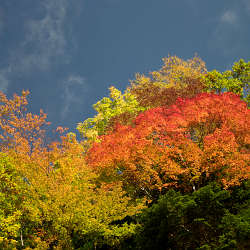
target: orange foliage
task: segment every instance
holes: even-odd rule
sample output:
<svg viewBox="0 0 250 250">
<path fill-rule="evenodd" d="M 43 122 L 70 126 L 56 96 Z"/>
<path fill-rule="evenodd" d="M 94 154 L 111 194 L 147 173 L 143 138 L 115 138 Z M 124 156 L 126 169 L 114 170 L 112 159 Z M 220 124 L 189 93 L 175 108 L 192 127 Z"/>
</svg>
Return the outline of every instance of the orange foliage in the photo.
<svg viewBox="0 0 250 250">
<path fill-rule="evenodd" d="M 175 104 L 168 108 L 164 107 L 153 108 L 139 115 L 131 126 L 117 125 L 114 132 L 100 137 L 101 143 L 94 143 L 88 153 L 87 160 L 88 164 L 97 170 L 117 178 L 123 178 L 124 182 L 135 187 L 140 192 L 146 192 L 155 189 L 160 190 L 165 187 L 172 186 L 187 189 L 193 189 L 206 184 L 207 180 L 215 180 L 221 183 L 226 187 L 239 184 L 242 179 L 249 178 L 250 169 L 249 165 L 250 113 L 245 102 L 241 101 L 239 97 L 231 93 L 217 95 L 204 93 L 192 98 L 183 99 L 179 98 Z"/>
<path fill-rule="evenodd" d="M 27 113 L 27 109 L 26 107 L 28 103 L 27 98 L 29 91 L 23 91 L 21 97 L 14 94 L 13 99 L 9 99 L 0 91 L 0 139 L 0 145 L 1 151 L 7 151 L 11 149 L 19 150 L 29 152 L 31 152 L 35 142 L 37 143 L 39 137 L 40 139 L 44 132 L 41 128 L 45 125 L 50 124 L 46 120 L 47 115 L 40 109 L 40 115 L 34 115 L 30 113 Z"/>
</svg>

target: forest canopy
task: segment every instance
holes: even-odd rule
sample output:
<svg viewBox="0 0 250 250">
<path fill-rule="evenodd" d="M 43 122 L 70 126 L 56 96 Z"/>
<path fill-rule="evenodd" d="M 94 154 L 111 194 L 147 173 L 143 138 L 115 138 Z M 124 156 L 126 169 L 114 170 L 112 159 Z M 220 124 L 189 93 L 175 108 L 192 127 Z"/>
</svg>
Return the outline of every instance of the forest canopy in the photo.
<svg viewBox="0 0 250 250">
<path fill-rule="evenodd" d="M 48 143 L 47 132 L 49 125 L 46 114 L 41 110 L 39 114 L 30 114 L 27 108 L 29 91 L 23 91 L 20 96 L 16 94 L 11 98 L 0 92 L 0 249 L 241 249 L 250 249 L 250 243 L 250 120 L 249 101 L 250 63 L 241 59 L 233 65 L 232 69 L 222 72 L 216 70 L 208 71 L 203 61 L 197 56 L 185 61 L 177 56 L 169 56 L 163 59 L 163 67 L 146 75 L 137 73 L 123 93 L 111 85 L 109 97 L 105 97 L 92 106 L 98 114 L 81 122 L 76 126 L 81 138 L 59 126 L 56 132 L 60 134 L 60 140 Z"/>
</svg>

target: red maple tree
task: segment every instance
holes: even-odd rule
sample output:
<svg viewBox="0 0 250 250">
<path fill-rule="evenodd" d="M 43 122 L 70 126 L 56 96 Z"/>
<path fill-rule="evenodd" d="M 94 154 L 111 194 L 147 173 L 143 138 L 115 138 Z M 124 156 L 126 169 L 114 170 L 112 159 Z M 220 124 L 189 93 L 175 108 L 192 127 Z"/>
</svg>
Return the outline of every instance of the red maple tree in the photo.
<svg viewBox="0 0 250 250">
<path fill-rule="evenodd" d="M 125 185 L 131 185 L 138 190 L 147 192 L 156 189 L 160 190 L 172 186 L 189 190 L 196 189 L 205 184 L 209 180 L 214 180 L 222 184 L 226 187 L 239 184 L 244 179 L 249 178 L 250 169 L 249 165 L 250 119 L 250 113 L 245 102 L 240 100 L 239 96 L 231 93 L 217 94 L 202 93 L 193 98 L 177 99 L 176 103 L 168 108 L 164 107 L 153 108 L 139 115 L 131 126 L 117 124 L 113 132 L 100 137 L 101 142 L 95 143 L 89 151 L 87 157 L 88 164 L 97 170 L 115 178 L 123 178 Z"/>
</svg>

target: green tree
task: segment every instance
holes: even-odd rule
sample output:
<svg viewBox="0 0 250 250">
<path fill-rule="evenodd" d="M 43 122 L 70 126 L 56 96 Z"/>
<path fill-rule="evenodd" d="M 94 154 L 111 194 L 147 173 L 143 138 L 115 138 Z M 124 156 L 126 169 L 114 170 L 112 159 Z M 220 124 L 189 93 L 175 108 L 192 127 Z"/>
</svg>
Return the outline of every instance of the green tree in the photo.
<svg viewBox="0 0 250 250">
<path fill-rule="evenodd" d="M 126 112 L 134 114 L 139 114 L 137 113 L 143 111 L 146 109 L 139 105 L 134 95 L 127 91 L 123 94 L 113 86 L 109 88 L 110 92 L 110 97 L 105 97 L 92 106 L 97 111 L 97 115 L 93 118 L 89 118 L 83 122 L 78 124 L 77 128 L 80 134 L 91 141 L 95 141 L 98 136 L 105 134 L 111 118 L 122 114 Z"/>
<path fill-rule="evenodd" d="M 165 195 L 160 198 L 157 203 L 145 209 L 138 219 L 140 223 L 136 238 L 137 245 L 136 249 L 201 249 L 238 249 L 240 250 L 249 249 L 250 245 L 250 235 L 249 230 L 250 226 L 249 191 L 249 182 L 245 182 L 239 187 L 229 190 L 224 190 L 218 186 L 212 183 L 190 194 L 182 194 L 173 190 L 168 191 Z"/>
<path fill-rule="evenodd" d="M 206 88 L 207 91 L 215 91 L 216 93 L 227 92 L 232 92 L 241 96 L 248 104 L 249 106 L 250 98 L 249 86 L 250 80 L 250 61 L 246 62 L 242 59 L 238 60 L 240 61 L 234 63 L 232 70 L 228 70 L 222 73 L 216 70 L 211 71 L 204 75 L 203 74 L 203 78 Z"/>
</svg>

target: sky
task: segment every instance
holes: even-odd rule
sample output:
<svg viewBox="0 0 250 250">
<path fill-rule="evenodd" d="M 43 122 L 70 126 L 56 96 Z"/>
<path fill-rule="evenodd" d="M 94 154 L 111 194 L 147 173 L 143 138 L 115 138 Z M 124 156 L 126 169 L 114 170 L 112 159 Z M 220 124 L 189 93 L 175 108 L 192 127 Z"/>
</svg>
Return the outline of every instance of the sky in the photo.
<svg viewBox="0 0 250 250">
<path fill-rule="evenodd" d="M 76 124 L 96 114 L 92 106 L 96 102 L 109 94 L 108 87 L 113 86 L 124 91 L 137 72 L 145 74 L 158 69 L 162 66 L 162 58 L 171 55 L 175 55 L 186 60 L 191 58 L 197 53 L 206 63 L 208 70 L 216 69 L 222 71 L 230 69 L 233 63 L 241 58 L 248 62 L 250 57 L 250 0 L 100 0 L 0 0 L 0 89 L 10 98 L 14 93 L 21 94 L 22 89 L 31 91 L 29 99 L 29 110 L 34 113 L 38 113 L 41 108 L 48 114 L 48 121 L 52 122 L 51 129 L 61 126 L 68 127 L 70 131 L 76 132 Z"/>
</svg>

